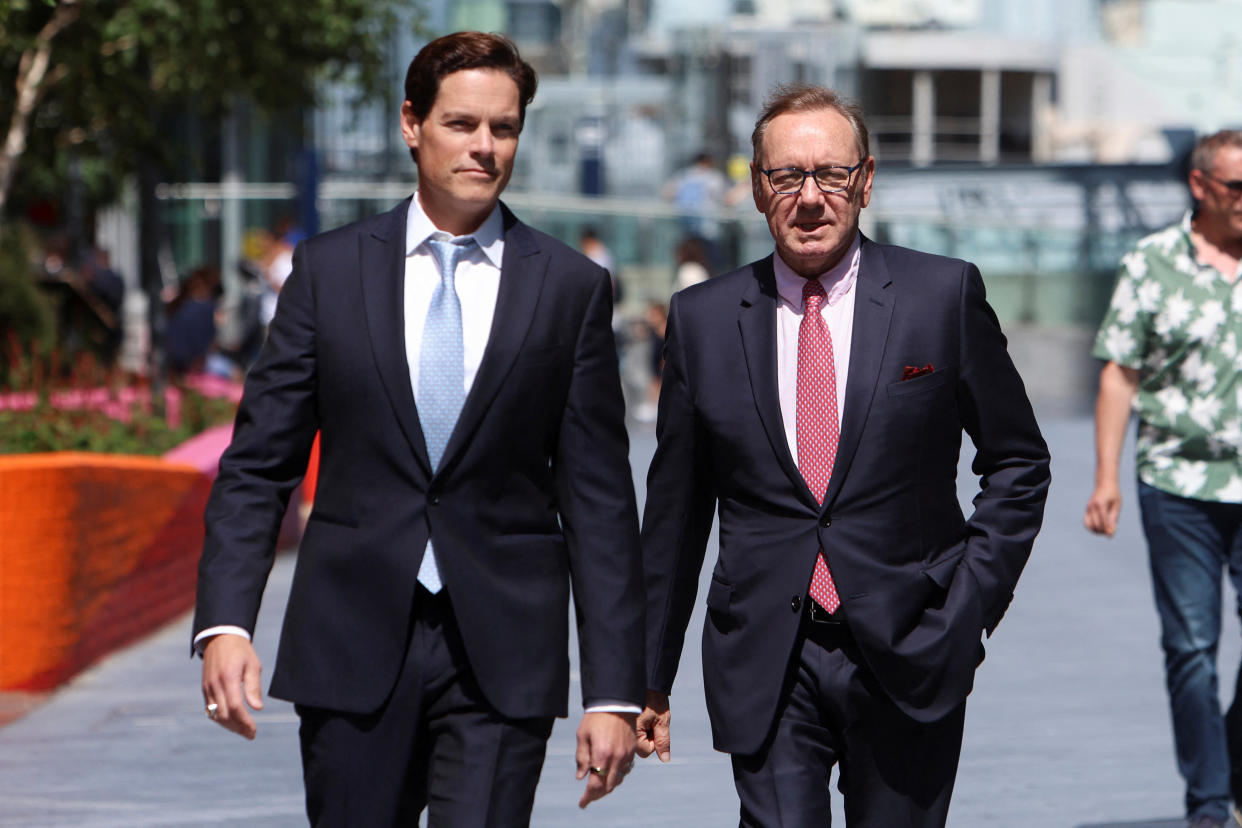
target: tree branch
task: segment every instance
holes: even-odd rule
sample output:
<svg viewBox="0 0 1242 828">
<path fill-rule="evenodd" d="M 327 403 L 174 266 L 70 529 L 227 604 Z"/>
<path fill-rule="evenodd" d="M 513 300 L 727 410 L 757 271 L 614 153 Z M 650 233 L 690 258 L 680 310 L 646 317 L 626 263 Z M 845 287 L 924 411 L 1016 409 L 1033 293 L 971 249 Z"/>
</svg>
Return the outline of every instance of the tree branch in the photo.
<svg viewBox="0 0 1242 828">
<path fill-rule="evenodd" d="M 47 81 L 52 41 L 59 33 L 76 19 L 79 9 L 78 0 L 58 0 L 55 12 L 36 37 L 32 46 L 23 53 L 20 59 L 16 83 L 16 101 L 6 137 L 0 152 L 0 222 L 18 160 L 25 150 L 30 118 Z"/>
</svg>

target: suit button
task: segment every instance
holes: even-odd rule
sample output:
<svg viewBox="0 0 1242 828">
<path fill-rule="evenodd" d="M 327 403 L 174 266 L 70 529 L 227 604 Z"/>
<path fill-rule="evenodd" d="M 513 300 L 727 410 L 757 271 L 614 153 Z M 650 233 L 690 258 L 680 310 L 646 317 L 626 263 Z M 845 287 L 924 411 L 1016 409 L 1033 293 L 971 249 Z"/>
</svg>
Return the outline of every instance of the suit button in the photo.
<svg viewBox="0 0 1242 828">
<path fill-rule="evenodd" d="M 801 597 L 798 595 L 794 595 L 791 600 L 791 609 L 793 613 L 797 613 L 801 610 L 802 601 Z"/>
<path fill-rule="evenodd" d="M 439 494 L 430 494 L 428 500 L 431 505 L 439 505 L 440 501 Z"/>
<path fill-rule="evenodd" d="M 827 528 L 831 526 L 831 519 L 829 515 L 825 515 L 821 517 L 819 522 L 821 527 Z"/>
</svg>

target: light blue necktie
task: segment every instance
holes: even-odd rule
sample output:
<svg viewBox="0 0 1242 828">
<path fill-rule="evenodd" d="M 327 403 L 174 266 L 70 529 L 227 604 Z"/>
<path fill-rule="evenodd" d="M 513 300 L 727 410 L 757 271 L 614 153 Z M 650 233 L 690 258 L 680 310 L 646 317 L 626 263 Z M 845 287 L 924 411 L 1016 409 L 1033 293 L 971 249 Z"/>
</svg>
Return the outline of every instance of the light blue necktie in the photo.
<svg viewBox="0 0 1242 828">
<path fill-rule="evenodd" d="M 464 380 L 465 374 L 461 306 L 455 287 L 455 270 L 460 259 L 475 243 L 471 237 L 452 239 L 431 238 L 428 243 L 441 270 L 441 279 L 433 294 L 424 325 L 420 354 L 417 404 L 429 458 L 433 470 L 438 468 L 465 399 Z M 437 593 L 443 588 L 430 538 L 418 574 L 418 581 L 432 593 Z"/>
</svg>

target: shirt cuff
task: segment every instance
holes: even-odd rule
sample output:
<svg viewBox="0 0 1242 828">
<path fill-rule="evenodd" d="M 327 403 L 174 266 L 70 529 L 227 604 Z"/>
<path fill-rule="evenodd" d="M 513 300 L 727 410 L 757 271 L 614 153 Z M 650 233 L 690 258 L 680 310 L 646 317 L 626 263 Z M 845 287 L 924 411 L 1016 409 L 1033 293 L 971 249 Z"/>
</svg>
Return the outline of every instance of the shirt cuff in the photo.
<svg viewBox="0 0 1242 828">
<path fill-rule="evenodd" d="M 223 634 L 240 635 L 250 642 L 251 638 L 250 633 L 243 628 L 229 625 L 220 625 L 205 629 L 196 635 L 193 641 L 193 645 L 197 655 L 201 656 L 208 640 L 215 636 Z"/>
<path fill-rule="evenodd" d="M 626 701 L 622 700 L 603 698 L 605 699 L 594 699 L 584 702 L 584 713 L 599 713 L 606 712 L 610 713 L 641 714 L 642 708 Z"/>
</svg>

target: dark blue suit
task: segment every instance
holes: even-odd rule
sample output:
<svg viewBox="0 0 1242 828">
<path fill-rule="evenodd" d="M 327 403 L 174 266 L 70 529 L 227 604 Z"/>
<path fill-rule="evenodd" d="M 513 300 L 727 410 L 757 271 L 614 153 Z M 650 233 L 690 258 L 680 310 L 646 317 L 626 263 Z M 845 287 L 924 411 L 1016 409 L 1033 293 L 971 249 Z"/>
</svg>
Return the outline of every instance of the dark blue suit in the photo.
<svg viewBox="0 0 1242 828">
<path fill-rule="evenodd" d="M 496 314 L 484 356 L 438 471 L 430 467 L 406 361 L 403 289 L 407 201 L 390 212 L 315 237 L 299 245 L 263 352 L 248 378 L 232 444 L 224 456 L 208 508 L 194 631 L 227 623 L 253 630 L 282 512 L 305 469 L 314 433 L 322 431 L 321 478 L 298 558 L 270 692 L 301 706 L 369 716 L 383 709 L 406 666 L 417 603 L 416 575 L 430 535 L 451 607 L 452 641 L 468 661 L 471 682 L 496 712 L 509 719 L 564 716 L 568 692 L 568 606 L 571 582 L 580 625 L 582 696 L 640 703 L 644 697 L 642 590 L 637 524 L 612 327 L 608 273 L 565 245 L 521 223 L 502 206 L 505 244 Z"/>
<path fill-rule="evenodd" d="M 667 693 L 673 684 L 714 511 L 719 507 L 720 549 L 708 593 L 703 653 L 706 692 L 716 748 L 743 756 L 762 751 L 785 704 L 805 634 L 804 603 L 816 555 L 822 545 L 840 594 L 855 657 L 873 694 L 911 722 L 937 722 L 961 709 L 983 653 L 980 635 L 1000 622 L 1039 529 L 1049 478 L 1047 449 L 974 265 L 863 240 L 840 442 L 830 483 L 821 507 L 807 487 L 786 441 L 777 388 L 776 316 L 778 299 L 770 257 L 675 295 L 671 304 L 658 428 L 659 446 L 649 474 L 643 538 L 648 600 L 648 684 Z M 963 429 L 978 447 L 973 469 L 983 479 L 970 519 L 958 507 L 956 476 Z M 905 369 L 929 364 L 935 371 L 903 381 Z"/>
</svg>

